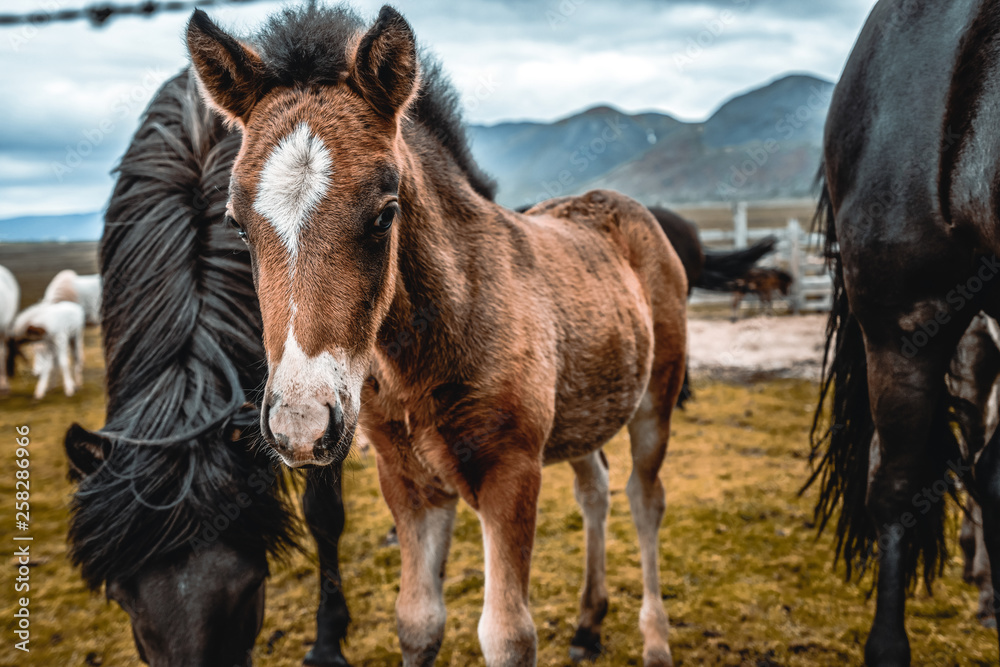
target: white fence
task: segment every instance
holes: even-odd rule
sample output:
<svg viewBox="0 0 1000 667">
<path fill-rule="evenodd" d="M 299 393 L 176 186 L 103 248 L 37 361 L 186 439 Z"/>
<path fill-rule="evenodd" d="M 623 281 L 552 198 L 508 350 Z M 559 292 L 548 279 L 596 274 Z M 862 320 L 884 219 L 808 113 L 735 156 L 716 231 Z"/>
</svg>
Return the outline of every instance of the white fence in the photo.
<svg viewBox="0 0 1000 667">
<path fill-rule="evenodd" d="M 797 219 L 791 218 L 784 228 L 749 228 L 747 222 L 747 203 L 741 202 L 733 206 L 733 229 L 707 229 L 699 232 L 703 244 L 717 250 L 740 249 L 769 236 L 775 236 L 778 240 L 775 251 L 762 259 L 758 265 L 781 268 L 792 276 L 793 284 L 787 297 L 776 294 L 774 299 L 775 303 L 785 302 L 793 313 L 827 311 L 832 307 L 832 278 L 821 255 L 824 238 L 822 234 L 810 233 L 804 229 Z M 730 295 L 696 289 L 691 300 L 691 304 L 729 304 L 733 300 Z M 743 302 L 743 307 L 759 308 L 756 297 L 748 296 Z"/>
</svg>

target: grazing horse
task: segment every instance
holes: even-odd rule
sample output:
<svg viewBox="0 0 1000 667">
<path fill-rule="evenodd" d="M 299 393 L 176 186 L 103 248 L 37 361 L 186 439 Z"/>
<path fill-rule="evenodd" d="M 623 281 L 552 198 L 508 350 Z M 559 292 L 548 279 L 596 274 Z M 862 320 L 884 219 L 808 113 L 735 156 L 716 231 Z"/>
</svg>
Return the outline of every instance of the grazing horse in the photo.
<svg viewBox="0 0 1000 667">
<path fill-rule="evenodd" d="M 71 269 L 58 272 L 46 288 L 43 298 L 44 302 L 55 303 L 65 301 L 75 302 L 81 305 L 85 311 L 87 325 L 92 326 L 100 323 L 100 307 L 101 285 L 100 275 L 93 275 L 81 276 Z"/>
<path fill-rule="evenodd" d="M 627 490 L 639 538 L 644 587 L 640 623 L 645 665 L 671 664 L 658 567 L 658 533 L 666 502 L 658 473 L 666 453 L 670 418 L 684 376 L 687 284 L 683 267 L 653 216 L 639 203 L 608 190 L 552 200 L 519 215 L 497 205 L 467 150 L 453 94 L 434 65 L 421 61 L 411 27 L 388 5 L 368 29 L 344 10 L 311 7 L 278 15 L 249 45 L 233 38 L 196 10 L 186 36 L 195 69 L 208 99 L 243 135 L 230 186 L 229 217 L 250 250 L 262 315 L 268 372 L 261 413 L 262 435 L 290 467 L 338 464 L 347 455 L 356 428 L 375 450 L 381 487 L 398 529 L 402 568 L 396 614 L 404 665 L 433 664 L 444 634 L 443 575 L 458 498 L 475 508 L 482 522 L 486 583 L 478 637 L 487 665 L 534 665 L 537 639 L 529 608 L 529 572 L 543 464 L 567 460 L 575 470 L 587 541 L 586 576 L 573 656 L 596 655 L 607 598 L 604 571 L 605 524 L 609 507 L 608 466 L 600 448 L 627 424 L 634 463 Z"/>
<path fill-rule="evenodd" d="M 108 396 L 105 428 L 94 433 L 74 424 L 64 440 L 72 475 L 79 483 L 73 499 L 69 536 L 71 556 L 90 588 L 102 587 L 129 615 L 139 656 L 154 667 L 248 666 L 263 617 L 269 554 L 281 554 L 296 541 L 281 468 L 257 444 L 258 411 L 248 400 L 258 395 L 266 374 L 261 325 L 247 249 L 224 222 L 230 170 L 240 142 L 203 104 L 194 78 L 186 71 L 166 83 L 152 101 L 120 165 L 101 244 L 102 312 Z M 346 666 L 340 647 L 349 620 L 337 563 L 337 541 L 344 524 L 338 470 L 323 469 L 308 474 L 303 502 L 306 518 L 319 546 L 321 592 L 315 643 L 306 658 L 306 665 Z"/>
<path fill-rule="evenodd" d="M 957 478 L 979 500 L 994 592 L 1000 585 L 1000 447 L 995 432 L 976 462 L 963 455 L 951 427 L 956 412 L 944 378 L 961 337 L 978 312 L 1000 315 L 998 203 L 1000 199 L 1000 90 L 994 84 L 1000 74 L 1000 12 L 992 1 L 968 0 L 941 3 L 924 0 L 880 0 L 863 28 L 834 94 L 826 125 L 821 216 L 826 218 L 827 248 L 835 263 L 834 304 L 829 323 L 821 410 L 829 402 L 831 427 L 824 430 L 820 411 L 813 432 L 814 454 L 821 459 L 812 480 L 821 484 L 817 516 L 821 527 L 837 514 L 838 555 L 844 557 L 849 575 L 869 564 L 876 565 L 876 610 L 864 652 L 868 665 L 909 665 L 911 655 L 904 619 L 907 591 L 921 571 L 928 586 L 945 562 L 945 508 Z"/>
<path fill-rule="evenodd" d="M 35 347 L 33 371 L 38 380 L 34 394 L 35 399 L 40 400 L 46 395 L 53 370 L 58 365 L 62 375 L 65 396 L 72 397 L 83 380 L 85 314 L 83 308 L 75 302 L 64 302 L 52 303 L 40 302 L 27 308 L 16 317 L 9 334 L 16 347 L 31 343 Z"/>
<path fill-rule="evenodd" d="M 19 307 L 20 297 L 20 289 L 17 281 L 9 269 L 0 264 L 0 394 L 5 394 L 9 392 L 8 376 L 13 374 L 15 358 L 17 353 L 16 345 L 10 335 L 10 330 Z"/>
</svg>

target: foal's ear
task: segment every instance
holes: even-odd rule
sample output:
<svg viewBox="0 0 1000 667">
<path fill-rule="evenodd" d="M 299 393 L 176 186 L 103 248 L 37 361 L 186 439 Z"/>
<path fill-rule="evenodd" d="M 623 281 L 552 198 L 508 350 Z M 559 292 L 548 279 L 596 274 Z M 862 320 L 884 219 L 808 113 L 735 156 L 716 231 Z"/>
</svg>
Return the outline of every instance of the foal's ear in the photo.
<svg viewBox="0 0 1000 667">
<path fill-rule="evenodd" d="M 257 53 L 218 27 L 204 11 L 196 8 L 188 24 L 186 38 L 194 70 L 200 83 L 207 102 L 221 112 L 231 122 L 245 123 L 250 113 L 266 92 L 266 67 Z"/>
<path fill-rule="evenodd" d="M 406 108 L 417 89 L 419 67 L 415 37 L 407 21 L 392 7 L 384 5 L 375 23 L 360 40 L 353 65 L 352 78 L 358 89 L 375 110 L 390 120 L 395 120 Z"/>
<path fill-rule="evenodd" d="M 111 441 L 99 434 L 86 430 L 77 423 L 73 423 L 66 433 L 64 446 L 70 464 L 69 477 L 74 481 L 78 482 L 96 472 L 103 464 L 109 455 L 112 447 Z"/>
</svg>

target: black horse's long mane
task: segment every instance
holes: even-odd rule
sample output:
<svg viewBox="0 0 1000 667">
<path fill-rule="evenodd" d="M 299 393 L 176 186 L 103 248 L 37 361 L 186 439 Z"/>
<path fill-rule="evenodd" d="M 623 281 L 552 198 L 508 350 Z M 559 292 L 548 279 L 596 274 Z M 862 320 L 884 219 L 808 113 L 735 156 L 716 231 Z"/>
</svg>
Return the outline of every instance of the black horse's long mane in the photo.
<svg viewBox="0 0 1000 667">
<path fill-rule="evenodd" d="M 274 15 L 257 35 L 249 40 L 263 60 L 272 86 L 298 86 L 335 85 L 343 81 L 349 71 L 352 45 L 357 34 L 366 26 L 357 14 L 343 6 L 327 8 L 311 4 L 300 8 L 287 8 Z M 421 125 L 446 149 L 480 195 L 492 200 L 495 196 L 496 184 L 476 164 L 470 151 L 459 108 L 458 97 L 436 58 L 426 52 L 421 57 L 420 90 L 409 112 L 412 120 Z"/>
<path fill-rule="evenodd" d="M 279 553 L 294 543 L 295 533 L 280 470 L 262 453 L 252 451 L 245 432 L 253 433 L 258 411 L 247 403 L 266 377 L 260 320 L 247 249 L 223 221 L 231 165 L 240 143 L 203 104 L 193 77 L 185 71 L 165 84 L 153 99 L 118 169 L 118 179 L 109 204 L 100 252 L 103 287 L 102 317 L 108 385 L 105 464 L 81 482 L 73 500 L 70 530 L 71 556 L 90 586 L 97 588 L 111 577 L 127 579 L 151 562 L 217 539 L 239 550 Z"/>
</svg>

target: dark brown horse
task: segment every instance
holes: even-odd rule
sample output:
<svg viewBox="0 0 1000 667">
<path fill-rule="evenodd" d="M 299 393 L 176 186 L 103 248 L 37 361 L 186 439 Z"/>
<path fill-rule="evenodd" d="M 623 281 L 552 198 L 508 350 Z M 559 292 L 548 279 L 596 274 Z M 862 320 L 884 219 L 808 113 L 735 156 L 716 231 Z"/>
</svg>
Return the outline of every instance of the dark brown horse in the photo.
<svg viewBox="0 0 1000 667">
<path fill-rule="evenodd" d="M 649 207 L 650 212 L 654 215 L 683 264 L 688 280 L 689 290 L 697 288 L 713 291 L 732 291 L 736 282 L 747 274 L 761 258 L 773 251 L 777 241 L 775 237 L 769 236 L 749 247 L 733 251 L 722 251 L 707 249 L 702 244 L 695 224 L 671 210 L 661 207 Z"/>
<path fill-rule="evenodd" d="M 1000 584 L 1000 446 L 995 433 L 976 462 L 964 455 L 951 427 L 955 402 L 944 377 L 966 328 L 979 311 L 1000 314 L 998 204 L 1000 197 L 1000 92 L 994 84 L 1000 75 L 1000 11 L 994 2 L 964 0 L 942 3 L 919 0 L 882 0 L 876 5 L 857 42 L 835 92 L 826 127 L 823 212 L 827 218 L 828 248 L 836 262 L 834 308 L 830 318 L 824 395 L 831 405 L 832 423 L 824 438 L 814 444 L 822 463 L 816 474 L 822 488 L 818 514 L 822 526 L 843 505 L 836 523 L 840 552 L 851 573 L 868 564 L 877 565 L 877 605 L 864 656 L 869 665 L 907 665 L 912 657 L 903 619 L 908 586 L 921 570 L 928 585 L 945 562 L 945 508 L 957 478 L 977 497 L 982 508 L 985 547 L 989 553 L 994 592 Z"/>
<path fill-rule="evenodd" d="M 196 11 L 187 33 L 193 64 L 208 99 L 244 136 L 230 185 L 229 217 L 249 246 L 261 309 L 268 374 L 260 421 L 265 436 L 281 459 L 293 467 L 337 464 L 346 456 L 356 429 L 376 450 L 381 488 L 397 524 L 403 569 L 395 613 L 405 665 L 433 664 L 444 634 L 443 576 L 457 501 L 462 498 L 479 513 L 483 529 L 486 581 L 479 639 L 487 665 L 535 664 L 537 638 L 529 609 L 529 571 L 543 464 L 565 461 L 574 467 L 587 538 L 587 571 L 573 656 L 595 655 L 608 598 L 604 579 L 604 532 L 609 505 L 607 464 L 600 447 L 628 424 L 634 466 L 627 490 L 639 538 L 644 590 L 640 620 L 645 665 L 671 664 L 658 567 L 658 532 L 666 504 L 658 472 L 665 457 L 672 411 L 685 372 L 687 283 L 681 263 L 649 210 L 620 194 L 604 191 L 542 203 L 523 215 L 498 207 L 468 154 L 451 93 L 433 67 L 421 62 L 410 25 L 389 6 L 367 30 L 345 11 L 311 8 L 282 14 L 250 43 L 239 42 Z"/>
<path fill-rule="evenodd" d="M 792 276 L 785 271 L 775 268 L 753 267 L 742 276 L 733 281 L 731 288 L 734 294 L 732 308 L 732 321 L 736 321 L 739 316 L 739 309 L 743 299 L 750 294 L 756 295 L 760 301 L 762 309 L 765 313 L 773 314 L 773 300 L 776 293 L 782 296 L 787 296 L 793 282 Z"/>
</svg>

